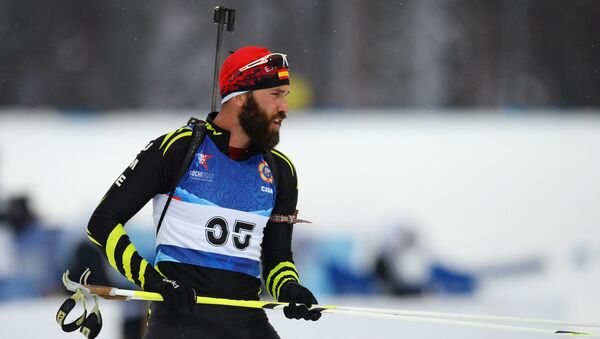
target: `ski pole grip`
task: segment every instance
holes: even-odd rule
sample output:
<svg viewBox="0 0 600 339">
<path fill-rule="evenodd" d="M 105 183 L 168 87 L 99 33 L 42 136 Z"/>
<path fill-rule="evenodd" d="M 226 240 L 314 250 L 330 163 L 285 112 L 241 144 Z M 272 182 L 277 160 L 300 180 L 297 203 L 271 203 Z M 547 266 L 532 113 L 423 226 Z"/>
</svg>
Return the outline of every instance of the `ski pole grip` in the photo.
<svg viewBox="0 0 600 339">
<path fill-rule="evenodd" d="M 88 288 L 92 294 L 94 294 L 102 297 L 105 299 L 122 300 L 126 300 L 127 298 L 126 296 L 122 296 L 112 295 L 111 292 L 114 288 L 112 287 L 96 285 L 84 285 L 84 287 Z"/>
</svg>

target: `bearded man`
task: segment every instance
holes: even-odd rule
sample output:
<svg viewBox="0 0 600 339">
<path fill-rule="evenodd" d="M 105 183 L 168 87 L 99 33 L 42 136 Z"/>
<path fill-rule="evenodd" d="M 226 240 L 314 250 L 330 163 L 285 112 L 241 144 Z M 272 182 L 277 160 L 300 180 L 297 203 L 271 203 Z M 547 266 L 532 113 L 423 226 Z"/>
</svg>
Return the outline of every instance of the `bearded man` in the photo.
<svg viewBox="0 0 600 339">
<path fill-rule="evenodd" d="M 185 126 L 151 141 L 135 160 L 117 179 L 92 215 L 87 229 L 90 240 L 100 248 L 111 265 L 130 281 L 146 290 L 161 294 L 165 302 L 156 302 L 152 304 L 145 338 L 279 338 L 262 309 L 248 309 L 225 306 L 196 304 L 196 295 L 243 300 L 258 300 L 262 275 L 267 291 L 277 300 L 291 303 L 283 310 L 288 318 L 318 320 L 321 314 L 308 308 L 318 302 L 309 290 L 300 284 L 298 272 L 294 264 L 291 247 L 293 225 L 296 221 L 297 185 L 297 172 L 289 158 L 273 148 L 279 143 L 279 131 L 288 112 L 287 96 L 290 92 L 289 69 L 286 55 L 260 47 L 250 46 L 237 50 L 224 61 L 219 77 L 222 111 L 210 113 L 204 125 L 204 136 L 182 176 L 178 177 L 192 141 L 192 126 Z M 125 231 L 124 224 L 152 199 L 157 232 L 154 265 L 141 257 Z"/>
</svg>

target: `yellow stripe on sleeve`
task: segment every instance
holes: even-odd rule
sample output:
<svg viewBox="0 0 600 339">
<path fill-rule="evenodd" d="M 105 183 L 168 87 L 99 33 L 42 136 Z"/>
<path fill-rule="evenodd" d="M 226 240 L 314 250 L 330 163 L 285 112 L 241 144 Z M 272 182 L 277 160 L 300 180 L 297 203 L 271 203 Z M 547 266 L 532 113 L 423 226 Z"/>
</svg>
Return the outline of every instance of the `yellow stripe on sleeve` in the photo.
<svg viewBox="0 0 600 339">
<path fill-rule="evenodd" d="M 154 268 L 163 278 L 167 278 L 166 275 L 161 272 L 158 266 L 158 264 L 155 264 Z"/>
<path fill-rule="evenodd" d="M 291 161 L 286 156 L 279 152 L 273 149 L 271 152 L 276 155 L 282 159 L 289 165 L 291 170 L 292 176 L 295 176 L 295 168 Z"/>
<path fill-rule="evenodd" d="M 177 130 L 173 130 L 164 137 L 159 148 L 160 150 L 169 139 L 173 134 L 177 132 Z"/>
<path fill-rule="evenodd" d="M 285 284 L 285 282 L 292 280 L 294 280 L 294 278 L 290 277 L 285 279 L 284 279 L 279 287 L 276 292 L 273 296 L 276 300 L 279 300 L 279 295 L 281 287 Z"/>
<path fill-rule="evenodd" d="M 183 130 L 190 130 L 192 129 L 188 126 L 184 126 L 176 130 L 169 132 L 163 139 L 159 148 L 159 149 L 163 149 L 162 148 L 170 139 L 172 137 Z"/>
<path fill-rule="evenodd" d="M 106 245 L 106 254 L 109 262 L 112 267 L 119 271 L 116 265 L 115 254 L 115 250 L 118 242 L 121 237 L 126 234 L 122 224 L 118 224 L 111 232 L 108 237 Z"/>
<path fill-rule="evenodd" d="M 175 137 L 168 143 L 163 152 L 163 156 L 164 156 L 169 148 L 174 142 L 183 137 L 190 136 L 192 135 L 192 132 L 190 131 L 179 134 Z"/>
<path fill-rule="evenodd" d="M 140 286 L 143 290 L 145 283 L 145 271 L 148 264 L 148 261 L 146 260 L 144 258 L 140 264 L 140 267 L 138 275 L 140 283 Z"/>
<path fill-rule="evenodd" d="M 287 270 L 279 274 L 274 278 L 273 283 L 271 287 L 271 293 L 273 297 L 277 299 L 278 293 L 281 286 L 276 290 L 278 291 L 275 290 L 279 282 L 282 278 L 286 277 L 288 278 L 283 279 L 283 282 L 294 279 L 298 282 L 299 282 L 299 278 L 296 272 Z"/>
<path fill-rule="evenodd" d="M 271 289 L 271 285 L 270 283 L 272 279 L 274 274 L 281 269 L 285 267 L 289 267 L 290 268 L 294 271 L 296 271 L 296 267 L 295 266 L 292 262 L 288 261 L 283 261 L 285 262 L 281 262 L 272 269 L 271 270 L 266 280 L 267 288 L 267 289 L 270 293 Z"/>
<path fill-rule="evenodd" d="M 125 277 L 134 284 L 133 276 L 131 270 L 131 260 L 133 255 L 136 250 L 134 244 L 130 243 L 125 250 L 122 257 L 123 266 L 125 271 Z"/>
<path fill-rule="evenodd" d="M 89 240 L 95 244 L 100 247 L 103 247 L 98 241 L 93 238 L 89 230 L 86 230 L 87 235 L 89 239 Z"/>
</svg>

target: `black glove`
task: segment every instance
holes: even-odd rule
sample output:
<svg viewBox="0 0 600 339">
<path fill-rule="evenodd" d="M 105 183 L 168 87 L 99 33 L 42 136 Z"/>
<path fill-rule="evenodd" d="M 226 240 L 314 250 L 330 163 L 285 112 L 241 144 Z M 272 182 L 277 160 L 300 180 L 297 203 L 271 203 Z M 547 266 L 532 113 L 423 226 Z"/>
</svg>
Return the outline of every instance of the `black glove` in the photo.
<svg viewBox="0 0 600 339">
<path fill-rule="evenodd" d="M 146 282 L 144 290 L 152 292 L 157 292 L 163 297 L 164 301 L 168 306 L 172 307 L 191 308 L 196 302 L 196 293 L 193 288 L 185 285 L 173 280 L 163 279 L 149 282 Z"/>
<path fill-rule="evenodd" d="M 284 307 L 284 313 L 287 318 L 292 319 L 302 319 L 316 321 L 321 317 L 321 312 L 317 310 L 308 310 L 314 304 L 318 304 L 318 302 L 310 290 L 294 281 L 287 282 L 281 287 L 278 301 L 283 302 L 290 302 L 289 306 Z"/>
</svg>

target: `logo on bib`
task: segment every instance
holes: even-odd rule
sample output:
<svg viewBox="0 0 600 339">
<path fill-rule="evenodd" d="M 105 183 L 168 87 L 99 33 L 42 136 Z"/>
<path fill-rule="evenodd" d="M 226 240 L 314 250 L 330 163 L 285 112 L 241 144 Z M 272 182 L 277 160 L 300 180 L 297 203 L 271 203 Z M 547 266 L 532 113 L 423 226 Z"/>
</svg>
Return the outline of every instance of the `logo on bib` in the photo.
<svg viewBox="0 0 600 339">
<path fill-rule="evenodd" d="M 263 186 L 261 186 L 261 192 L 264 192 L 272 195 L 273 193 L 273 189 L 269 187 Z"/>
<path fill-rule="evenodd" d="M 263 162 L 259 163 L 258 168 L 261 179 L 265 182 L 270 184 L 273 183 L 273 176 L 271 171 L 266 161 L 261 161 Z"/>
<path fill-rule="evenodd" d="M 204 167 L 204 169 L 208 171 L 209 170 L 207 162 L 209 158 L 210 159 L 213 158 L 213 155 L 199 153 L 197 157 L 198 159 L 198 163 L 199 165 Z"/>
<path fill-rule="evenodd" d="M 204 172 L 195 170 L 191 170 L 189 173 L 189 174 L 192 179 L 196 179 L 204 181 L 212 182 L 214 180 L 215 174 L 216 173 Z"/>
</svg>

